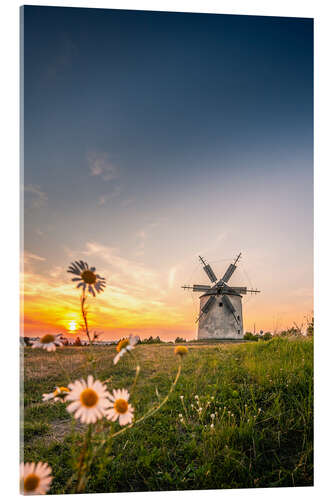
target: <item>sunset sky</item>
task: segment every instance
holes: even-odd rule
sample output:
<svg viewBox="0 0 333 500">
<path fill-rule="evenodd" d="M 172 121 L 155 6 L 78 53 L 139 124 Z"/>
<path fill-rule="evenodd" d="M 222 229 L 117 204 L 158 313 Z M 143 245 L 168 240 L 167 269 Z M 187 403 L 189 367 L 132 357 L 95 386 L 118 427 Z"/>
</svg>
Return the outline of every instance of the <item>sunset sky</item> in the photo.
<svg viewBox="0 0 333 500">
<path fill-rule="evenodd" d="M 244 298 L 244 330 L 279 330 L 304 321 L 304 316 L 312 314 L 313 282 L 313 22 L 309 19 L 141 12 L 71 8 L 25 7 L 22 16 L 24 39 L 24 240 L 24 313 L 22 334 L 34 336 L 49 332 L 67 332 L 70 324 L 80 323 L 80 294 L 65 271 L 72 260 L 84 259 L 107 279 L 106 292 L 88 301 L 92 330 L 103 331 L 102 339 L 116 339 L 132 332 L 144 337 L 160 335 L 163 339 L 195 338 L 199 297 L 181 289 L 182 284 L 208 283 L 197 256 L 204 255 L 219 276 L 241 250 L 244 256 L 230 283 L 260 288 L 260 295 Z"/>
</svg>

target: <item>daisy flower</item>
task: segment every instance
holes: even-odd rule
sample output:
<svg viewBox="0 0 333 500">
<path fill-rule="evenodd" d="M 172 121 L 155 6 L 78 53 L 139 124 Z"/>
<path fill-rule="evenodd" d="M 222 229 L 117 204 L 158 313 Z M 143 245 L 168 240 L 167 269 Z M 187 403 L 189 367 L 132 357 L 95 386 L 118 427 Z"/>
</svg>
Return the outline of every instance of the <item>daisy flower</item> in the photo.
<svg viewBox="0 0 333 500">
<path fill-rule="evenodd" d="M 113 390 L 111 397 L 110 395 L 111 404 L 110 408 L 106 412 L 106 418 L 110 420 L 115 421 L 119 418 L 119 424 L 122 426 L 132 422 L 133 418 L 134 408 L 128 402 L 130 395 L 126 388 L 121 390 Z"/>
<path fill-rule="evenodd" d="M 61 387 L 63 386 L 59 387 L 56 387 L 54 392 L 48 393 L 43 394 L 43 396 L 42 400 L 45 402 L 53 399 L 54 401 L 63 400 L 66 394 L 67 395 L 69 393 L 69 389 L 66 387 Z"/>
<path fill-rule="evenodd" d="M 40 495 L 44 494 L 49 490 L 52 479 L 51 473 L 52 471 L 50 466 L 46 463 L 39 462 L 37 463 L 20 463 L 20 476 L 21 490 L 22 494 L 27 495 Z"/>
<path fill-rule="evenodd" d="M 70 392 L 65 397 L 65 401 L 70 403 L 67 407 L 67 411 L 70 413 L 74 413 L 74 417 L 81 420 L 81 422 L 87 424 L 94 423 L 104 416 L 104 411 L 109 404 L 108 397 L 110 395 L 105 385 L 98 380 L 94 380 L 93 376 L 89 375 L 86 382 L 82 379 L 69 384 Z"/>
<path fill-rule="evenodd" d="M 129 338 L 121 339 L 117 345 L 116 349 L 118 353 L 115 357 L 113 362 L 115 363 L 113 364 L 117 364 L 119 360 L 125 353 L 130 351 L 134 349 L 134 347 L 137 343 L 139 341 L 139 337 L 130 335 Z"/>
<path fill-rule="evenodd" d="M 188 352 L 188 348 L 185 346 L 176 346 L 174 350 L 174 353 L 177 355 L 183 356 L 187 354 Z"/>
<path fill-rule="evenodd" d="M 57 346 L 63 347 L 63 345 L 60 339 L 61 338 L 61 334 L 57 335 L 50 334 L 46 334 L 38 340 L 33 343 L 32 348 L 42 348 L 47 350 L 48 352 L 55 351 Z"/>
<path fill-rule="evenodd" d="M 72 278 L 72 282 L 79 282 L 76 288 L 83 287 L 84 292 L 88 287 L 88 292 L 95 296 L 97 296 L 95 292 L 99 293 L 102 292 L 105 286 L 105 279 L 96 273 L 96 267 L 89 267 L 87 263 L 81 260 L 79 261 L 72 262 L 68 268 L 67 272 L 75 275 L 79 277 Z"/>
</svg>

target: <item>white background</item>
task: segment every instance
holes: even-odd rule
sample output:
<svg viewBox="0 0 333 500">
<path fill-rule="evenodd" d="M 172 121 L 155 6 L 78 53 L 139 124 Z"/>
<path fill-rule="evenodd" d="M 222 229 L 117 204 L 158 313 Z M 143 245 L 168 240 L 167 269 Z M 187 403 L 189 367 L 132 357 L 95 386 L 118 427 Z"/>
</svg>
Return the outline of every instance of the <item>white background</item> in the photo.
<svg viewBox="0 0 333 500">
<path fill-rule="evenodd" d="M 333 395 L 332 375 L 333 365 L 332 353 L 333 343 L 332 313 L 333 285 L 332 205 L 333 195 L 333 132 L 332 128 L 333 102 L 332 54 L 333 48 L 333 10 L 331 1 L 292 1 L 254 1 L 172 0 L 92 1 L 63 1 L 51 2 L 30 0 L 27 5 L 70 6 L 223 13 L 301 17 L 314 17 L 315 21 L 315 342 L 315 488 L 283 488 L 252 490 L 224 490 L 193 492 L 113 494 L 112 498 L 130 498 L 141 500 L 145 498 L 160 499 L 180 498 L 184 499 L 208 497 L 229 499 L 234 498 L 289 498 L 298 499 L 317 498 L 324 499 L 333 497 L 333 458 L 332 405 Z M 19 428 L 19 365 L 18 346 L 19 324 L 19 239 L 20 235 L 19 214 L 19 8 L 21 2 L 14 0 L 2 0 L 1 5 L 0 27 L 1 45 L 0 109 L 1 123 L 1 161 L 0 172 L 1 234 L 0 286 L 1 300 L 0 347 L 2 351 L 0 389 L 1 426 L 0 467 L 1 479 L 0 486 L 1 498 L 18 498 Z M 106 493 L 93 498 L 111 498 Z M 56 498 L 78 498 L 73 495 L 61 496 Z M 87 494 L 79 498 L 88 498 Z"/>
</svg>

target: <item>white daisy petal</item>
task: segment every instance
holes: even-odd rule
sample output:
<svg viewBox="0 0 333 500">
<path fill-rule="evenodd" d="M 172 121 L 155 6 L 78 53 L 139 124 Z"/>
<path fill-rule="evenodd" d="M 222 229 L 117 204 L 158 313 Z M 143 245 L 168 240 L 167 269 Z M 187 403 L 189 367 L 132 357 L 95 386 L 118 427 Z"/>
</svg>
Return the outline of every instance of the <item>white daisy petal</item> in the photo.
<svg viewBox="0 0 333 500">
<path fill-rule="evenodd" d="M 118 353 L 115 357 L 113 361 L 114 364 L 116 365 L 121 357 L 121 353 Z"/>
<path fill-rule="evenodd" d="M 107 419 L 114 421 L 119 420 L 119 424 L 122 426 L 126 425 L 132 422 L 134 409 L 128 402 L 130 396 L 129 392 L 125 389 L 121 389 L 117 390 L 114 389 L 112 394 L 110 397 L 111 403 L 110 401 L 108 407 L 104 412 Z"/>
<path fill-rule="evenodd" d="M 45 494 L 49 489 L 51 483 L 53 479 L 51 475 L 52 471 L 48 464 L 40 462 L 38 464 L 32 463 L 27 463 L 25 464 L 21 463 L 20 468 L 20 476 L 21 490 L 22 494 L 27 495 Z"/>
<path fill-rule="evenodd" d="M 109 394 L 105 385 L 100 380 L 94 380 L 93 375 L 88 375 L 87 382 L 83 379 L 75 381 L 74 383 L 69 384 L 70 393 L 65 398 L 66 402 L 70 402 L 67 407 L 67 411 L 70 413 L 74 413 L 74 417 L 81 420 L 82 423 L 96 423 L 96 421 L 102 418 L 106 409 L 110 405 Z"/>
</svg>

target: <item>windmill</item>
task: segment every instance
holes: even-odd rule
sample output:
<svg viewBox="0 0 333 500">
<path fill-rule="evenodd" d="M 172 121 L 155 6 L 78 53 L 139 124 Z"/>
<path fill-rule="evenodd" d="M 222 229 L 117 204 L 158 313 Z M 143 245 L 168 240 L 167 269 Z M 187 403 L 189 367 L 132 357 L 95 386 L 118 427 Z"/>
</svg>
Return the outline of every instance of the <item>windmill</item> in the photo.
<svg viewBox="0 0 333 500">
<path fill-rule="evenodd" d="M 256 289 L 249 289 L 245 286 L 230 286 L 227 284 L 237 267 L 237 263 L 241 257 L 241 252 L 236 258 L 233 263 L 230 264 L 222 278 L 218 280 L 211 266 L 200 256 L 199 257 L 205 272 L 213 285 L 202 285 L 184 286 L 181 288 L 191 290 L 194 292 L 204 293 L 200 296 L 200 311 L 196 322 L 198 322 L 198 339 L 206 339 L 243 338 L 243 332 L 242 296 L 248 293 L 255 294 L 261 292 Z"/>
</svg>

